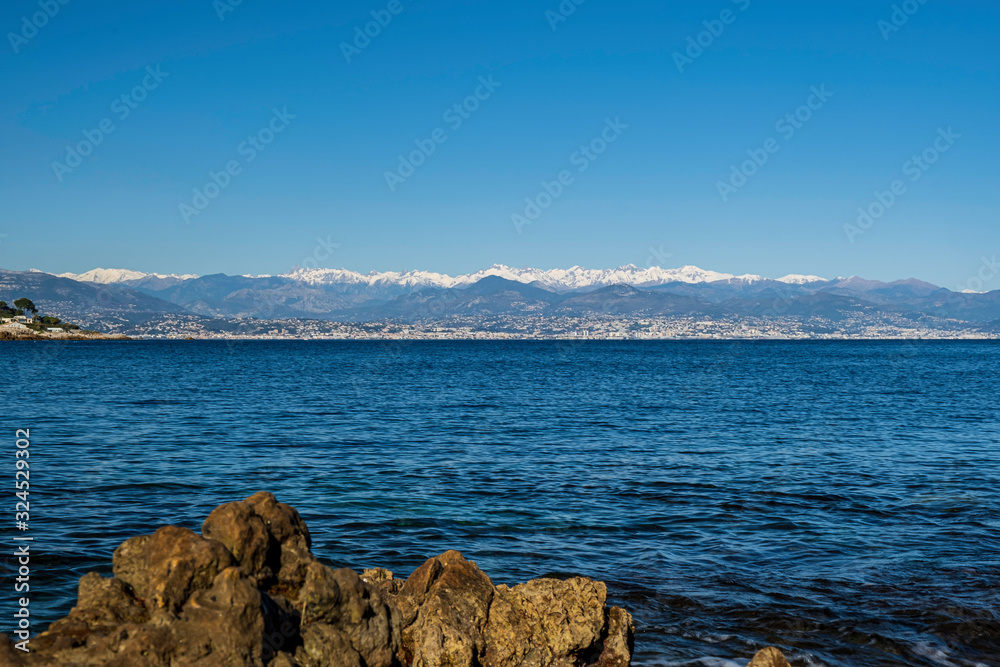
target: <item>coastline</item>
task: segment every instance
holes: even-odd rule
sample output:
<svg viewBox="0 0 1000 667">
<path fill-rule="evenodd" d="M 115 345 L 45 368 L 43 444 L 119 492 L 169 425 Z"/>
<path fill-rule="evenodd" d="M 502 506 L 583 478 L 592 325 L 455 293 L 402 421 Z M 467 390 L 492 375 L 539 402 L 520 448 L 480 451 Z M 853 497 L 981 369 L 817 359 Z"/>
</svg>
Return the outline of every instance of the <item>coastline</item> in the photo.
<svg viewBox="0 0 1000 667">
<path fill-rule="evenodd" d="M 825 319 L 798 321 L 793 319 L 740 321 L 728 319 L 652 317 L 472 317 L 414 320 L 375 320 L 360 322 L 289 318 L 269 319 L 245 318 L 156 317 L 125 322 L 84 317 L 82 323 L 91 328 L 124 334 L 137 338 L 168 339 L 226 339 L 354 340 L 359 339 L 407 340 L 689 340 L 873 340 L 880 339 L 903 340 L 948 339 L 988 340 L 1000 338 L 1000 324 L 975 326 L 953 323 L 947 326 L 915 325 L 911 323 L 836 322 Z"/>
<path fill-rule="evenodd" d="M 865 337 L 861 336 L 815 337 L 760 337 L 756 338 L 742 337 L 655 337 L 571 336 L 530 336 L 485 334 L 480 336 L 387 336 L 383 337 L 367 336 L 326 336 L 304 337 L 282 336 L 140 336 L 128 337 L 128 340 L 151 342 L 170 342 L 175 341 L 198 342 L 343 342 L 386 342 L 405 343 L 428 342 L 462 342 L 485 341 L 577 343 L 592 342 L 696 342 L 719 343 L 798 342 L 905 342 L 917 343 L 940 342 L 984 342 L 1000 340 L 1000 335 L 947 337 Z"/>
<path fill-rule="evenodd" d="M 123 334 L 105 334 L 93 331 L 79 331 L 59 333 L 44 331 L 38 332 L 23 326 L 5 325 L 0 325 L 0 341 L 46 341 L 50 340 L 69 341 L 114 340 L 120 341 L 133 340 L 132 338 Z"/>
</svg>

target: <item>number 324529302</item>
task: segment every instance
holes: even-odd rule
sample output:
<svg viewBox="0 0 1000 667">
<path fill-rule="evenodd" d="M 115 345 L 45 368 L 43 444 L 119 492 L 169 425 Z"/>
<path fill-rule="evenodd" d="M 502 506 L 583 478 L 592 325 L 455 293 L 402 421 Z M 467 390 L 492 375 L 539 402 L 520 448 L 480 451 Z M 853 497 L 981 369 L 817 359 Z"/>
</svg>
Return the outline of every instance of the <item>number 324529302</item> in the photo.
<svg viewBox="0 0 1000 667">
<path fill-rule="evenodd" d="M 17 438 L 16 445 L 15 480 L 16 496 L 21 502 L 16 503 L 16 521 L 28 521 L 29 504 L 28 500 L 29 492 L 29 481 L 30 477 L 29 464 L 30 431 L 26 429 L 19 429 L 16 434 Z"/>
</svg>

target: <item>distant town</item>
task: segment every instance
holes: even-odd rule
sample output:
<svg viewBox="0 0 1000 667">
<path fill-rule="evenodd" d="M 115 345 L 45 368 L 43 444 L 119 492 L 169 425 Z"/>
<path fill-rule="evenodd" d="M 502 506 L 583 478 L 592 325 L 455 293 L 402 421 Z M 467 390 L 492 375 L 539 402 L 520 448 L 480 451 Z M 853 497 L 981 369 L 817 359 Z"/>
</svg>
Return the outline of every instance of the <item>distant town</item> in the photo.
<svg viewBox="0 0 1000 667">
<path fill-rule="evenodd" d="M 582 340 L 739 340 L 762 339 L 804 340 L 827 339 L 977 339 L 984 340 L 1000 338 L 1000 332 L 986 332 L 962 325 L 947 329 L 913 326 L 912 322 L 903 319 L 899 322 L 846 321 L 834 323 L 820 318 L 802 321 L 795 319 L 709 319 L 682 317 L 624 318 L 605 316 L 583 317 L 552 317 L 510 316 L 461 318 L 455 317 L 424 323 L 377 322 L 361 323 L 344 323 L 303 319 L 210 319 L 186 316 L 165 316 L 149 323 L 135 325 L 122 323 L 106 330 L 126 332 L 136 338 L 159 339 L 204 339 L 395 340 Z"/>
<path fill-rule="evenodd" d="M 5 335 L 68 336 L 81 327 L 107 335 L 149 339 L 444 340 L 544 340 L 548 339 L 669 340 L 975 339 L 984 340 L 1000 338 L 1000 292 L 956 292 L 914 279 L 886 283 L 856 277 L 831 279 L 798 274 L 778 279 L 720 274 L 693 267 L 665 270 L 628 266 L 610 270 L 517 270 L 498 265 L 481 272 L 455 278 L 424 272 L 362 275 L 338 270 L 322 270 L 278 276 L 168 276 L 102 269 L 83 276 L 0 270 L 0 297 L 21 297 L 0 309 Z"/>
</svg>

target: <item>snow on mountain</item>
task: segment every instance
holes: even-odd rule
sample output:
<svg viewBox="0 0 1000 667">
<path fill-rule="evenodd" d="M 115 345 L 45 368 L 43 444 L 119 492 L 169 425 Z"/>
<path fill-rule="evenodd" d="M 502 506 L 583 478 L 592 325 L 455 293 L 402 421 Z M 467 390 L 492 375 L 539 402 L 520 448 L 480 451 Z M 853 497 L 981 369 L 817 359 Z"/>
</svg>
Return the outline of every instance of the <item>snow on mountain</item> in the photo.
<svg viewBox="0 0 1000 667">
<path fill-rule="evenodd" d="M 126 281 L 137 280 L 148 277 L 165 278 L 172 278 L 182 280 L 193 279 L 199 276 L 192 274 L 179 275 L 175 274 L 168 275 L 151 273 L 146 273 L 124 269 L 108 269 L 98 268 L 80 274 L 64 273 L 57 276 L 83 282 L 106 284 L 120 283 Z"/>
<path fill-rule="evenodd" d="M 299 268 L 279 276 L 312 286 L 327 286 L 342 285 L 373 289 L 397 287 L 413 290 L 431 287 L 444 288 L 461 288 L 474 284 L 487 277 L 494 276 L 526 284 L 535 283 L 550 291 L 567 292 L 582 289 L 592 289 L 620 284 L 638 287 L 650 287 L 672 283 L 702 283 L 725 282 L 731 284 L 753 284 L 767 279 L 757 275 L 736 275 L 707 270 L 693 266 L 665 269 L 657 266 L 642 268 L 630 264 L 611 269 L 588 269 L 578 266 L 562 269 L 513 268 L 499 263 L 488 268 L 458 276 L 420 270 L 361 273 L 344 269 L 311 269 Z M 121 269 L 99 269 L 79 274 L 65 273 L 60 276 L 80 281 L 107 284 L 138 280 L 149 277 L 183 280 L 197 278 L 197 275 L 173 275 L 153 274 Z M 825 280 L 815 276 L 790 275 L 778 280 L 785 283 L 799 285 Z M 261 278 L 270 276 L 248 276 L 243 277 Z"/>
<path fill-rule="evenodd" d="M 577 266 L 566 269 L 545 270 L 530 268 L 519 269 L 497 264 L 474 273 L 456 276 L 424 271 L 392 272 L 362 274 L 342 269 L 297 269 L 281 276 L 313 285 L 326 285 L 343 284 L 376 286 L 395 285 L 412 288 L 427 287 L 453 288 L 471 285 L 487 277 L 494 276 L 521 283 L 536 283 L 549 290 L 566 291 L 622 284 L 644 287 L 676 282 L 693 283 L 724 281 L 756 282 L 764 279 L 759 276 L 749 275 L 741 276 L 704 270 L 691 265 L 675 269 L 664 269 L 659 267 L 639 268 L 632 264 L 612 269 L 587 269 Z"/>
<path fill-rule="evenodd" d="M 366 285 L 375 287 L 380 286 L 395 285 L 409 287 L 453 287 L 462 283 L 459 279 L 438 273 L 422 271 L 392 272 L 373 272 L 364 274 L 344 269 L 310 269 L 298 268 L 288 273 L 281 274 L 281 277 L 312 285 Z"/>
<path fill-rule="evenodd" d="M 812 275 L 807 275 L 791 274 L 777 279 L 778 282 L 795 285 L 802 285 L 817 282 L 826 282 L 827 279 Z"/>
</svg>

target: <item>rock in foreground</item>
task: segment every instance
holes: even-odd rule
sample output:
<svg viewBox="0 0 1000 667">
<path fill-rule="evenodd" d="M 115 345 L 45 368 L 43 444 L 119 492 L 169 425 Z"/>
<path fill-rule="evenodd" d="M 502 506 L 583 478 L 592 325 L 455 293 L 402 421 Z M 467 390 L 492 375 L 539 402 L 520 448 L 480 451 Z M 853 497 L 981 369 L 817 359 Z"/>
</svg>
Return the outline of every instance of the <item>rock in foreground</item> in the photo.
<svg viewBox="0 0 1000 667">
<path fill-rule="evenodd" d="M 30 654 L 16 649 L 9 637 L 0 636 L 0 664 L 13 666 L 60 665 L 130 667 L 232 666 L 269 667 L 571 667 L 575 666 L 628 667 L 633 649 L 633 618 L 624 609 L 606 607 L 606 585 L 584 578 L 535 580 L 512 588 L 497 586 L 477 566 L 453 550 L 430 559 L 402 583 L 386 570 L 367 570 L 360 576 L 350 569 L 330 569 L 313 556 L 308 528 L 296 510 L 263 492 L 241 501 L 218 506 L 203 524 L 201 534 L 171 525 L 125 542 L 114 552 L 112 579 L 89 573 L 80 580 L 78 602 L 69 615 L 29 642 Z"/>
<path fill-rule="evenodd" d="M 778 648 L 771 647 L 766 647 L 758 652 L 747 667 L 790 667 L 785 657 Z"/>
</svg>

